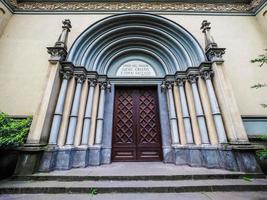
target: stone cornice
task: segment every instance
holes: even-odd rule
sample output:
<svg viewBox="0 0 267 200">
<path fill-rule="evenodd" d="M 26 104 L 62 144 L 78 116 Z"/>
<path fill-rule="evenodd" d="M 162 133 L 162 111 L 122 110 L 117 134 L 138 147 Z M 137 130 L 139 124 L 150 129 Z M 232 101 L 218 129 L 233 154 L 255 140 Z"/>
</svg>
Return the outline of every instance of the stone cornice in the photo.
<svg viewBox="0 0 267 200">
<path fill-rule="evenodd" d="M 250 4 L 242 3 L 193 3 L 171 2 L 151 2 L 147 3 L 143 2 L 111 2 L 107 3 L 101 2 L 63 2 L 59 3 L 53 2 L 30 2 L 18 3 L 17 0 L 1 0 L 6 2 L 11 6 L 14 11 L 26 12 L 27 11 L 62 11 L 67 12 L 92 11 L 105 12 L 128 11 L 160 11 L 170 11 L 193 12 L 217 12 L 236 13 L 234 12 L 254 13 L 259 6 L 265 0 L 253 0 Z"/>
</svg>

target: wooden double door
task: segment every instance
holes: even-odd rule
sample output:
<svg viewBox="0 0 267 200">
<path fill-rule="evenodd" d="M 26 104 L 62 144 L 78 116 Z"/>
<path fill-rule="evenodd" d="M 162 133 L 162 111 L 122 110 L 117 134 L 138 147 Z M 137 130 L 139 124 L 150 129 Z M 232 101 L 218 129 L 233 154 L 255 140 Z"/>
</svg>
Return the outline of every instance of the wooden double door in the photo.
<svg viewBox="0 0 267 200">
<path fill-rule="evenodd" d="M 157 87 L 116 87 L 115 100 L 115 104 L 113 124 L 112 151 L 112 161 L 158 161 L 162 160 L 162 154 L 161 139 L 159 117 L 158 110 L 157 91 Z"/>
</svg>

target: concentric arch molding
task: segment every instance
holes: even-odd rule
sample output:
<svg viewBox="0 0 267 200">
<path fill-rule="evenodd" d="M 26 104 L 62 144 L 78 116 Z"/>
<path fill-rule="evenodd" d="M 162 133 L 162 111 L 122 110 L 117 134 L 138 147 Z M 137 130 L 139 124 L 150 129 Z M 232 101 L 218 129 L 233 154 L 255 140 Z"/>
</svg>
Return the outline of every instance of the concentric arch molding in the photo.
<svg viewBox="0 0 267 200">
<path fill-rule="evenodd" d="M 152 11 L 167 12 L 217 12 L 234 13 L 239 12 L 250 13 L 254 13 L 260 5 L 262 5 L 265 0 L 253 0 L 248 3 L 244 0 L 223 0 L 227 3 L 186 3 L 177 0 L 174 3 L 174 0 L 170 1 L 144 2 L 134 2 L 130 1 L 126 2 L 106 2 L 102 0 L 94 1 L 84 0 L 76 2 L 71 0 L 64 0 L 59 3 L 52 0 L 47 0 L 46 2 L 42 2 L 38 0 L 0 0 L 5 2 L 11 7 L 13 11 L 19 11 L 23 12 L 30 11 L 28 12 L 34 11 L 47 12 L 51 11 L 68 12 L 82 12 L 86 11 L 105 12 L 114 12 L 121 11 L 119 12 L 130 11 L 147 11 L 154 12 Z M 207 0 L 203 1 L 204 2 L 213 2 Z M 240 2 L 238 3 L 231 3 L 233 2 Z M 193 2 L 189 0 L 188 0 L 188 2 Z"/>
</svg>

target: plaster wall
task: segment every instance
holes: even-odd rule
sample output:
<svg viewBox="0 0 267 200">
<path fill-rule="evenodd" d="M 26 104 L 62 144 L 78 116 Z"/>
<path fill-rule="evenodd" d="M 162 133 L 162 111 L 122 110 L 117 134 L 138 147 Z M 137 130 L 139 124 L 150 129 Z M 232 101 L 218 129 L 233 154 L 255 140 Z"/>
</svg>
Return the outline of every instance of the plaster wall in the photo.
<svg viewBox="0 0 267 200">
<path fill-rule="evenodd" d="M 1 1 L 0 3 L 0 37 L 1 37 L 3 33 L 5 28 L 9 21 L 12 16 L 12 14 L 5 6 Z"/>
<path fill-rule="evenodd" d="M 61 31 L 61 20 L 68 18 L 72 21 L 72 27 L 69 37 L 69 48 L 75 39 L 87 26 L 109 15 L 99 14 L 91 15 L 87 14 L 67 15 L 20 15 L 16 14 L 11 18 L 0 41 L 0 109 L 12 115 L 33 115 L 38 107 L 47 80 L 47 76 L 49 68 L 48 57 L 45 46 L 53 46 Z M 267 67 L 258 68 L 256 64 L 251 64 L 250 60 L 263 52 L 263 49 L 267 48 L 267 38 L 260 25 L 257 18 L 253 16 L 220 16 L 178 15 L 163 15 L 166 17 L 178 23 L 192 33 L 204 48 L 204 40 L 203 35 L 199 28 L 202 20 L 207 19 L 212 23 L 212 28 L 211 32 L 219 46 L 226 48 L 224 72 L 231 82 L 235 93 L 240 110 L 242 115 L 248 115 L 267 116 L 267 109 L 263 109 L 259 104 L 267 102 L 266 88 L 257 90 L 249 88 L 254 84 L 260 82 L 267 82 L 266 74 L 267 72 Z"/>
</svg>

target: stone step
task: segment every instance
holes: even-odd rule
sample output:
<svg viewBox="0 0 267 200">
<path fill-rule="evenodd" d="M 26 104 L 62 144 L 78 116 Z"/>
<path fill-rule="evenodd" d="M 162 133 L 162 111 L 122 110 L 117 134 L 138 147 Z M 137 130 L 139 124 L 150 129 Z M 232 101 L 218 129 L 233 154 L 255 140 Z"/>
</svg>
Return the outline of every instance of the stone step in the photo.
<svg viewBox="0 0 267 200">
<path fill-rule="evenodd" d="M 243 179 L 244 177 L 261 179 L 267 177 L 263 174 L 257 173 L 232 173 L 230 174 L 194 174 L 188 175 L 190 174 L 168 175 L 128 175 L 130 176 L 122 175 L 109 176 L 105 175 L 54 175 L 44 174 L 38 175 L 40 174 L 28 175 L 20 175 L 11 177 L 9 180 L 14 181 L 54 181 L 106 181 L 110 180 L 111 181 L 125 181 L 152 180 L 195 180 L 218 179 Z"/>
<path fill-rule="evenodd" d="M 267 191 L 267 179 L 246 179 L 248 180 L 240 179 L 211 179 L 209 180 L 176 180 L 154 181 L 149 180 L 129 181 L 13 181 L 5 180 L 0 183 L 0 194 L 14 194 L 29 193 L 27 194 L 46 193 L 57 194 L 64 193 L 90 193 L 95 190 L 98 193 L 162 193 L 195 192 L 204 192 L 227 191 Z"/>
</svg>

